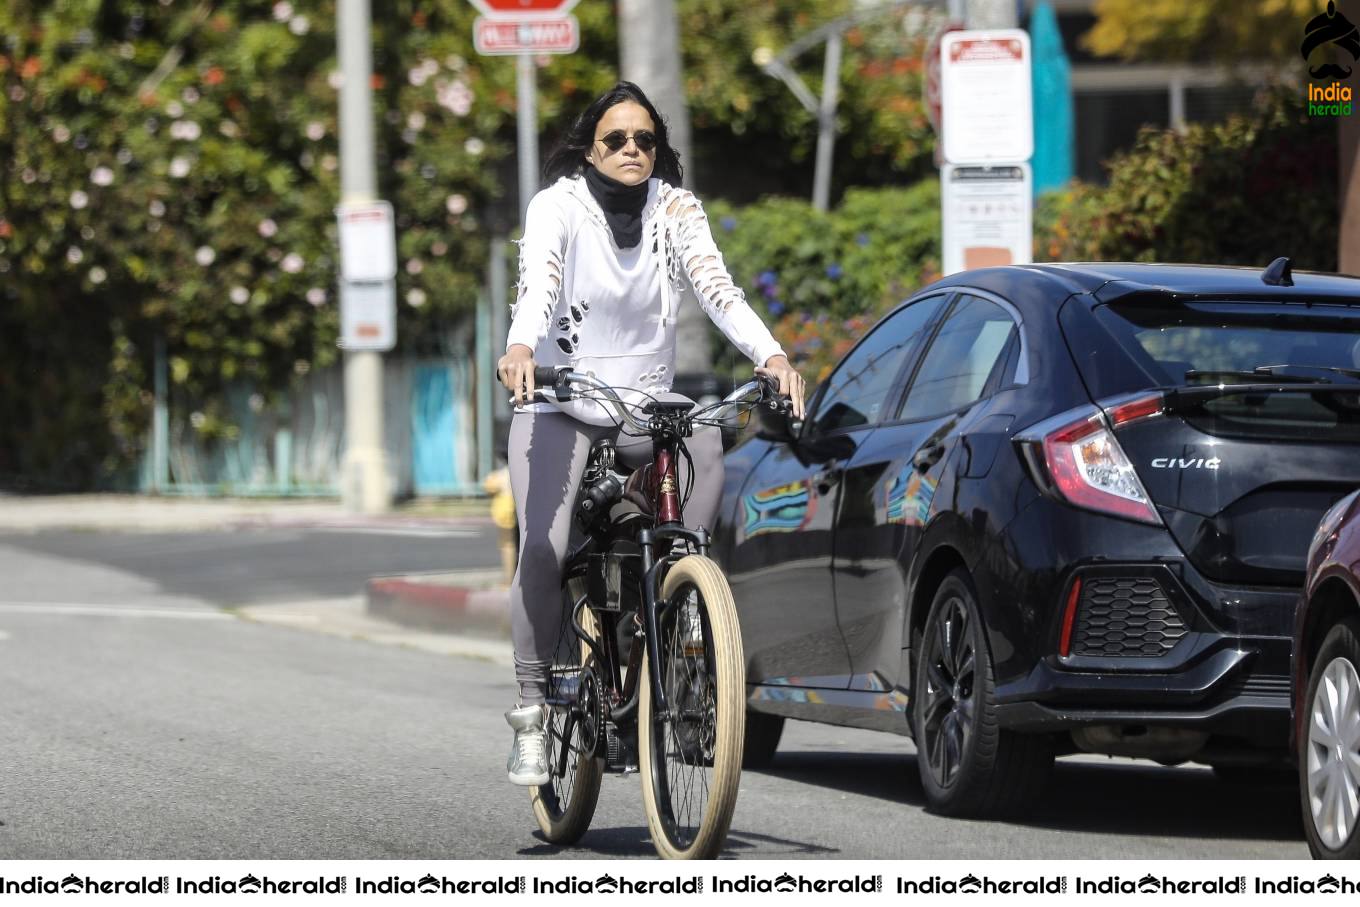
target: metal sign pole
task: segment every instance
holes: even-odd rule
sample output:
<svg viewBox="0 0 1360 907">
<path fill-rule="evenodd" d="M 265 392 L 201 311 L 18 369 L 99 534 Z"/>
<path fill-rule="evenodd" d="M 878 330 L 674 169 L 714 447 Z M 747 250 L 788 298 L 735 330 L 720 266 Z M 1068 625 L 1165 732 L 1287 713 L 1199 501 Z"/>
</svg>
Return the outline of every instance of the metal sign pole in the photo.
<svg viewBox="0 0 1360 907">
<path fill-rule="evenodd" d="M 383 360 L 380 352 L 347 350 L 344 355 L 345 419 L 346 445 L 341 483 L 342 501 L 346 510 L 371 514 L 386 512 L 391 504 L 383 431 Z M 340 0 L 338 8 L 338 52 L 343 82 L 340 94 L 340 152 L 342 203 L 370 202 L 376 198 L 376 177 L 371 87 L 370 0 Z"/>
<path fill-rule="evenodd" d="M 519 180 L 519 196 L 521 224 L 525 223 L 525 216 L 529 202 L 538 189 L 538 145 L 536 103 L 536 78 L 534 62 L 530 54 L 522 53 L 517 56 L 517 109 Z"/>
</svg>

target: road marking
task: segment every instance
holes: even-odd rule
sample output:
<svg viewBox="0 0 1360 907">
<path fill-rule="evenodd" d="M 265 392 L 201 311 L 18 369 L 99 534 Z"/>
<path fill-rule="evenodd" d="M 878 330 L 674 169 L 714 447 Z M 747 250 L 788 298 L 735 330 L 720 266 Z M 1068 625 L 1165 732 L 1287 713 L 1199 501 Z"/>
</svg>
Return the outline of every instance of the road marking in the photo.
<svg viewBox="0 0 1360 907">
<path fill-rule="evenodd" d="M 0 613 L 72 616 L 104 616 L 130 618 L 155 618 L 197 620 L 234 620 L 231 615 L 218 611 L 179 609 L 165 609 L 77 603 L 0 602 Z"/>
</svg>

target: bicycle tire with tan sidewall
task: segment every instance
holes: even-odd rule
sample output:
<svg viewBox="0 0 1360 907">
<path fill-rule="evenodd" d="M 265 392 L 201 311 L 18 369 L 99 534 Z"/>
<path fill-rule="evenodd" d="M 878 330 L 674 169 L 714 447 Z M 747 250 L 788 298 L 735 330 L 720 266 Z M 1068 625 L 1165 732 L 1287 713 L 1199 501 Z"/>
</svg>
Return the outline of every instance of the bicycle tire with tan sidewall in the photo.
<svg viewBox="0 0 1360 907">
<path fill-rule="evenodd" d="M 578 758 L 576 766 L 568 769 L 574 772 L 572 794 L 565 809 L 555 809 L 555 799 L 552 794 L 551 784 L 530 788 L 530 796 L 533 813 L 543 835 L 552 844 L 564 846 L 575 844 L 589 828 L 597 805 L 604 768 L 604 760 L 598 757 Z M 582 610 L 581 624 L 583 629 L 593 637 L 598 635 L 598 627 L 590 608 Z M 591 657 L 589 646 L 580 641 L 580 662 L 584 665 Z M 570 627 L 567 623 L 565 632 L 571 633 Z"/>
<path fill-rule="evenodd" d="M 708 859 L 716 857 L 724 845 L 736 805 L 743 752 L 746 713 L 745 664 L 739 623 L 730 587 L 721 569 L 711 559 L 693 554 L 678 561 L 667 574 L 662 591 L 662 602 L 667 602 L 687 584 L 695 587 L 706 611 L 713 655 L 715 727 L 711 785 L 696 835 L 686 846 L 673 842 L 663 820 L 653 775 L 655 748 L 649 654 L 643 655 L 639 715 L 639 760 L 645 810 L 652 840 L 659 855 L 668 859 Z"/>
</svg>

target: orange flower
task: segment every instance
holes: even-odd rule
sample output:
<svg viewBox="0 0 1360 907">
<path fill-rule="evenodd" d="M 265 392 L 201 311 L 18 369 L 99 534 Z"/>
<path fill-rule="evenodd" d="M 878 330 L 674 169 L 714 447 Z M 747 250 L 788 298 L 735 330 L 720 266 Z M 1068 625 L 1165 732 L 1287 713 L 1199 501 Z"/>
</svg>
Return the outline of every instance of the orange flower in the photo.
<svg viewBox="0 0 1360 907">
<path fill-rule="evenodd" d="M 42 69 L 42 64 L 40 59 L 36 57 L 29 57 L 21 65 L 19 70 L 21 78 L 26 79 L 30 79 L 39 75 Z"/>
<path fill-rule="evenodd" d="M 427 22 L 427 14 L 423 11 L 418 10 L 412 15 L 411 20 L 413 25 L 418 28 L 424 28 Z"/>
<path fill-rule="evenodd" d="M 225 72 L 219 67 L 213 66 L 206 71 L 203 77 L 203 81 L 206 85 L 213 86 L 220 85 L 225 79 Z"/>
<path fill-rule="evenodd" d="M 6 239 L 12 237 L 13 233 L 12 227 L 7 220 L 0 219 L 0 238 L 4 238 Z"/>
<path fill-rule="evenodd" d="M 371 74 L 371 88 L 374 90 L 382 90 L 385 86 L 385 77 L 377 73 Z"/>
</svg>

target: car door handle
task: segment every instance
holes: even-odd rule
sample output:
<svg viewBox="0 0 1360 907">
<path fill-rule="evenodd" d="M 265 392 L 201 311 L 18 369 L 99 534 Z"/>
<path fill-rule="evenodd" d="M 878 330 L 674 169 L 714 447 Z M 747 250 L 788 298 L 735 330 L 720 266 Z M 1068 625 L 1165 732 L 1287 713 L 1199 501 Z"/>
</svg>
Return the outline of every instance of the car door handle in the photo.
<svg viewBox="0 0 1360 907">
<path fill-rule="evenodd" d="M 827 494 L 839 480 L 843 472 L 843 468 L 838 464 L 833 463 L 826 466 L 812 477 L 812 482 L 820 494 Z"/>
<path fill-rule="evenodd" d="M 920 471 L 925 472 L 941 460 L 945 451 L 944 445 L 932 445 L 917 451 L 912 460 L 913 466 Z"/>
</svg>

